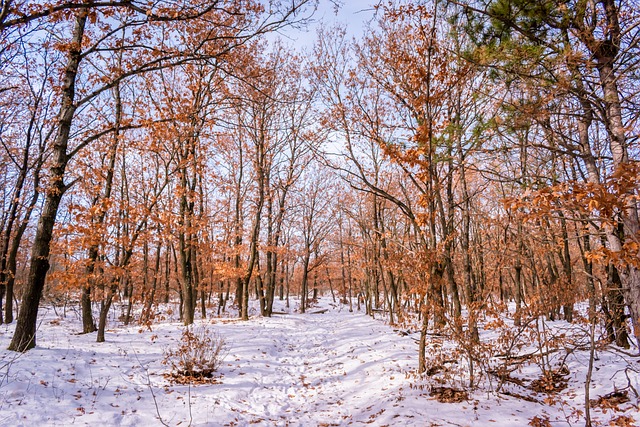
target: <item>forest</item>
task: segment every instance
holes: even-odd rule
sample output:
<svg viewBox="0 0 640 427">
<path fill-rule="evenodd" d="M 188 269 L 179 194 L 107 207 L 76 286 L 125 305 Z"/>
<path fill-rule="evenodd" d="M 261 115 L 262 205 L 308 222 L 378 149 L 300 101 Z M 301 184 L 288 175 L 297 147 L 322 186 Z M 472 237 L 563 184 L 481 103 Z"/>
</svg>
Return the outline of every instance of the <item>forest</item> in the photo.
<svg viewBox="0 0 640 427">
<path fill-rule="evenodd" d="M 640 322 L 640 5 L 634 0 L 387 0 L 354 2 L 368 14 L 361 33 L 350 32 L 349 23 L 324 22 L 318 13 L 339 14 L 349 2 L 321 0 L 0 0 L 0 311 L 1 339 L 0 393 L 14 360 L 30 357 L 47 339 L 50 310 L 75 318 L 67 339 L 97 348 L 109 343 L 111 332 L 130 327 L 151 332 L 174 320 L 174 331 L 184 330 L 179 350 L 165 350 L 165 357 L 213 343 L 207 333 L 192 335 L 197 325 L 225 320 L 249 334 L 292 317 L 322 324 L 336 311 L 373 318 L 410 340 L 411 379 L 446 401 L 460 402 L 456 395 L 523 385 L 520 373 L 535 365 L 530 387 L 556 397 L 566 386 L 571 355 L 580 355 L 580 406 L 567 419 L 589 426 L 610 421 L 591 420 L 591 412 L 603 402 L 589 392 L 602 353 L 618 355 L 616 369 L 625 379 L 605 391 L 638 410 Z M 621 413 L 609 425 L 635 425 L 640 417 Z M 532 411 L 529 425 L 550 427 L 552 419 Z M 297 44 L 290 34 L 304 34 L 312 42 Z M 310 419 L 299 425 L 343 425 Z"/>
</svg>

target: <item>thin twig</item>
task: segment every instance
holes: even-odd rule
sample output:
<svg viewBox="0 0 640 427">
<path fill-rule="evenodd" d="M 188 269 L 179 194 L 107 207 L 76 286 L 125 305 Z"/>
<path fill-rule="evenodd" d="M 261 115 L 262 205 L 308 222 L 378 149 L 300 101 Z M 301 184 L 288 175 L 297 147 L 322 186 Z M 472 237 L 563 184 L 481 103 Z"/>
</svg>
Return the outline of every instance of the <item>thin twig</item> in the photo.
<svg viewBox="0 0 640 427">
<path fill-rule="evenodd" d="M 191 395 L 190 388 L 191 390 L 191 385 L 189 382 L 188 387 L 188 404 L 189 414 L 190 418 L 189 427 L 192 426 L 193 420 L 192 412 Z"/>
<path fill-rule="evenodd" d="M 148 369 L 140 360 L 137 353 L 134 348 L 133 351 L 137 361 L 142 369 L 145 371 L 146 381 L 145 385 L 149 388 L 155 407 L 158 419 L 162 425 L 166 427 L 171 427 L 166 423 L 165 423 L 160 413 L 158 404 L 157 399 L 150 380 L 150 375 Z"/>
</svg>

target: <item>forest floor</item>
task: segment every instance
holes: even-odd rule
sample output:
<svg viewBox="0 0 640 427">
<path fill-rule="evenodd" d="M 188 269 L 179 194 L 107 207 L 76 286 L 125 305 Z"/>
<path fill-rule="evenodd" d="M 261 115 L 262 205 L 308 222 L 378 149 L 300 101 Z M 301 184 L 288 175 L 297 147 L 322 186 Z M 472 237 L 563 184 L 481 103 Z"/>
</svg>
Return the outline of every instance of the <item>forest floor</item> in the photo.
<svg viewBox="0 0 640 427">
<path fill-rule="evenodd" d="M 417 333 L 404 334 L 386 324 L 383 319 L 374 319 L 358 312 L 350 313 L 347 306 L 323 298 L 312 311 L 327 309 L 323 314 L 279 314 L 267 319 L 255 315 L 246 323 L 230 317 L 197 321 L 218 333 L 226 342 L 225 356 L 214 383 L 183 385 L 173 383 L 164 375 L 170 369 L 162 363 L 166 349 L 178 347 L 184 328 L 169 310 L 151 326 L 126 326 L 111 320 L 105 343 L 95 344 L 95 334 L 79 335 L 80 322 L 76 311 L 42 308 L 38 333 L 38 347 L 23 354 L 6 351 L 15 325 L 0 325 L 0 426 L 59 426 L 78 425 L 121 426 L 189 425 L 210 426 L 336 426 L 349 425 L 398 426 L 555 426 L 584 425 L 584 385 L 589 355 L 588 350 L 576 350 L 562 356 L 568 369 L 562 380 L 566 386 L 548 393 L 527 386 L 536 375 L 534 365 L 511 374 L 523 380 L 507 381 L 497 393 L 497 380 L 479 380 L 479 387 L 469 392 L 461 391 L 467 382 L 466 362 L 449 360 L 451 370 L 446 383 L 439 382 L 440 375 L 417 377 Z M 592 399 L 599 400 L 591 413 L 596 425 L 640 425 L 636 390 L 640 390 L 640 359 L 615 351 L 596 351 L 593 381 L 590 390 Z M 435 363 L 444 353 L 433 349 L 446 347 L 447 343 L 435 338 L 430 344 L 429 366 L 445 368 L 446 364 Z"/>
</svg>

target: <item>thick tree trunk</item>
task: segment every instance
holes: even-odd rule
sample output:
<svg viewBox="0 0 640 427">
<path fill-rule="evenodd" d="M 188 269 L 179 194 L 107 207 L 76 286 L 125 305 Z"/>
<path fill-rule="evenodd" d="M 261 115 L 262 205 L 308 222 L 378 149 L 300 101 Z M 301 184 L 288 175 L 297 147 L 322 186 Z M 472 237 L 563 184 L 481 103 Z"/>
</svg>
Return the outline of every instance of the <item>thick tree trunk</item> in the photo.
<svg viewBox="0 0 640 427">
<path fill-rule="evenodd" d="M 10 350 L 23 352 L 36 346 L 36 335 L 37 315 L 40 301 L 44 287 L 47 273 L 50 267 L 49 260 L 50 247 L 57 214 L 61 199 L 67 188 L 64 182 L 65 171 L 69 159 L 67 149 L 71 127 L 76 108 L 74 104 L 76 79 L 81 58 L 81 48 L 87 17 L 87 10 L 80 10 L 76 17 L 62 89 L 61 107 L 58 120 L 58 129 L 53 147 L 53 164 L 50 170 L 50 187 L 47 191 L 44 204 L 37 228 L 31 253 L 29 274 L 26 282 L 15 331 L 9 347 Z"/>
<path fill-rule="evenodd" d="M 97 330 L 93 317 L 91 296 L 92 286 L 88 284 L 82 287 L 81 301 L 81 305 L 82 321 L 83 327 L 82 334 L 91 333 Z M 91 280 L 89 277 L 87 280 Z"/>
<path fill-rule="evenodd" d="M 579 22 L 578 35 L 590 51 L 595 61 L 604 97 L 606 128 L 609 136 L 611 153 L 616 172 L 620 172 L 629 165 L 626 129 L 624 123 L 616 67 L 622 39 L 622 33 L 619 20 L 619 11 L 615 0 L 598 0 L 604 10 L 603 16 L 607 30 L 599 40 L 592 27 Z M 626 198 L 621 217 L 624 228 L 623 237 L 619 236 L 610 225 L 606 230 L 606 235 L 611 251 L 621 253 L 627 238 L 631 243 L 636 241 L 640 227 L 635 195 L 631 189 Z M 640 343 L 640 270 L 631 263 L 618 270 L 624 296 L 630 311 L 636 339 Z M 640 257 L 640 253 L 636 250 L 632 257 Z"/>
</svg>

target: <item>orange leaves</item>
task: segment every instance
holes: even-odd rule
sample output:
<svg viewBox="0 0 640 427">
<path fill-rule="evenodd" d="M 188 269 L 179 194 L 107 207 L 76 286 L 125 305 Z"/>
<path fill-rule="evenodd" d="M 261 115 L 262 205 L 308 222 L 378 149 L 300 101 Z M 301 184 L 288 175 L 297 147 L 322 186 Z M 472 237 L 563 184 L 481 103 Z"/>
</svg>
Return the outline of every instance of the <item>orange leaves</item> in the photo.
<svg viewBox="0 0 640 427">
<path fill-rule="evenodd" d="M 638 175 L 638 167 L 636 163 L 628 163 L 614 172 L 603 184 L 578 182 L 568 182 L 542 188 L 536 191 L 526 190 L 519 196 L 504 198 L 503 203 L 505 208 L 515 213 L 523 214 L 525 221 L 530 220 L 562 210 L 571 215 L 587 219 L 596 219 L 602 222 L 608 222 L 613 225 L 617 224 L 616 215 L 628 206 L 628 204 L 638 200 L 637 190 L 640 186 L 640 179 Z"/>
<path fill-rule="evenodd" d="M 590 252 L 585 255 L 592 261 L 597 262 L 610 262 L 615 265 L 620 267 L 633 266 L 640 269 L 639 244 L 635 241 L 626 241 L 623 245 L 621 251 L 615 251 L 605 247 L 590 251 Z"/>
<path fill-rule="evenodd" d="M 488 330 L 492 330 L 493 329 L 498 330 L 507 328 L 508 326 L 505 322 L 503 318 L 497 317 L 496 317 L 484 323 L 484 328 Z"/>
<path fill-rule="evenodd" d="M 534 427 L 552 427 L 552 425 L 548 417 L 549 416 L 534 416 L 527 425 Z"/>
<path fill-rule="evenodd" d="M 525 223 L 536 225 L 551 219 L 567 218 L 582 224 L 585 233 L 589 233 L 590 224 L 594 224 L 598 229 L 617 230 L 621 224 L 621 218 L 626 209 L 637 204 L 640 185 L 639 167 L 636 161 L 624 164 L 617 168 L 601 183 L 567 182 L 541 188 L 536 191 L 528 189 L 518 196 L 505 198 L 502 206 Z M 611 262 L 619 266 L 633 265 L 640 268 L 640 236 L 631 236 L 629 230 L 625 230 L 625 235 L 621 236 L 621 244 L 610 248 L 605 246 L 597 247 L 586 254 L 586 258 L 592 262 L 601 263 Z M 558 245 L 563 243 L 559 240 Z"/>
</svg>

